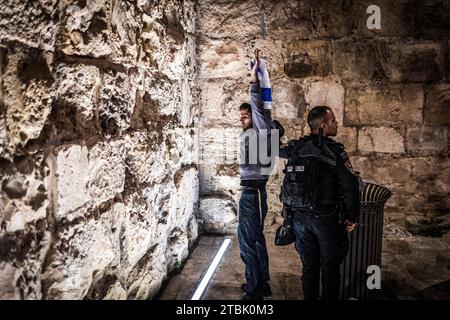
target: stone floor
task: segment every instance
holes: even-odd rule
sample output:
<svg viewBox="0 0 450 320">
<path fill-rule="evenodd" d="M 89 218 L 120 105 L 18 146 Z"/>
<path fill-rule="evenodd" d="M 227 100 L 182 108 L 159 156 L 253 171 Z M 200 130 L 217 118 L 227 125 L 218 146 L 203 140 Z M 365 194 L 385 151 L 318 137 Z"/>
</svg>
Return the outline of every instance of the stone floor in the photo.
<svg viewBox="0 0 450 320">
<path fill-rule="evenodd" d="M 382 299 L 450 299 L 450 237 L 443 238 L 413 237 L 407 233 L 390 232 L 389 225 L 385 230 L 382 261 Z M 167 281 L 157 299 L 177 299 L 181 300 L 190 299 L 223 241 L 225 236 L 202 236 L 181 270 Z M 303 299 L 300 276 L 301 268 L 300 260 L 293 246 L 279 247 L 274 245 L 274 232 L 269 230 L 266 234 L 270 263 L 271 284 L 273 295 L 266 299 L 287 300 Z M 243 265 L 240 258 L 237 240 L 236 236 L 228 236 L 232 241 L 210 282 L 202 298 L 206 300 L 237 300 L 243 295 L 239 285 L 244 282 Z"/>
</svg>

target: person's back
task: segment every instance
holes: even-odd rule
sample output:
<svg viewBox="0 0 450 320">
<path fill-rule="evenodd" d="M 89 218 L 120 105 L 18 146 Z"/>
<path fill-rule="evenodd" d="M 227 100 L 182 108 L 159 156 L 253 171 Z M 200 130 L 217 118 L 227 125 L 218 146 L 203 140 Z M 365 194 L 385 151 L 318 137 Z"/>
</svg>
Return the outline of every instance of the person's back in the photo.
<svg viewBox="0 0 450 320">
<path fill-rule="evenodd" d="M 319 298 L 319 283 L 322 278 L 322 300 L 337 299 L 340 282 L 339 268 L 348 250 L 348 239 L 345 231 L 351 232 L 356 226 L 355 222 L 359 214 L 359 183 L 358 178 L 351 166 L 343 145 L 334 141 L 329 137 L 337 134 L 337 123 L 331 108 L 319 106 L 312 109 L 308 115 L 308 123 L 313 134 L 297 140 L 291 140 L 288 146 L 280 150 L 280 156 L 289 159 L 286 165 L 281 197 L 284 207 L 291 211 L 293 216 L 293 227 L 296 239 L 295 246 L 301 257 L 303 268 L 302 282 L 305 299 L 312 300 Z"/>
</svg>

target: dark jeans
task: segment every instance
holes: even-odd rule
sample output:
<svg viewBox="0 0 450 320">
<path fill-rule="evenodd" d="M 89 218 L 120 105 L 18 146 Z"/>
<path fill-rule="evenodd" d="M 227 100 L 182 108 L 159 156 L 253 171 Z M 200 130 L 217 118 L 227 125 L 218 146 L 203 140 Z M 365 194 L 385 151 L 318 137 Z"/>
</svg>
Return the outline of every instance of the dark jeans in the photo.
<svg viewBox="0 0 450 320">
<path fill-rule="evenodd" d="M 337 300 L 338 298 L 340 283 L 340 265 L 343 261 L 347 253 L 349 246 L 348 236 L 344 225 L 340 224 L 337 215 L 325 216 L 316 216 L 303 212 L 300 210 L 294 210 L 294 230 L 296 237 L 296 241 L 295 246 L 300 255 L 302 263 L 302 283 L 305 300 L 317 300 L 319 297 L 320 275 L 321 275 L 322 292 L 321 297 L 322 300 Z"/>
<path fill-rule="evenodd" d="M 238 237 L 241 257 L 245 266 L 246 290 L 247 295 L 253 297 L 262 296 L 263 289 L 270 279 L 269 274 L 269 265 L 268 256 L 264 234 L 264 220 L 267 214 L 268 209 L 267 204 L 267 195 L 264 187 L 262 190 L 254 189 L 249 189 L 244 187 L 241 196 L 239 203 L 239 212 Z"/>
</svg>

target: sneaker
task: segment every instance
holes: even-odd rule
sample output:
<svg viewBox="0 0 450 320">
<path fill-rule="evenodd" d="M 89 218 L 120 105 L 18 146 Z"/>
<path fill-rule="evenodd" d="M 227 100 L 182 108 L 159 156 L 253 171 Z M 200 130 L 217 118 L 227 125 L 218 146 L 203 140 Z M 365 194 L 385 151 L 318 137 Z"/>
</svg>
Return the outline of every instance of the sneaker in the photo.
<svg viewBox="0 0 450 320">
<path fill-rule="evenodd" d="M 272 294 L 271 289 L 269 284 L 267 282 L 267 284 L 264 288 L 263 292 L 263 296 L 271 296 Z M 244 283 L 241 285 L 241 289 L 245 292 L 246 292 L 246 283 Z"/>
</svg>

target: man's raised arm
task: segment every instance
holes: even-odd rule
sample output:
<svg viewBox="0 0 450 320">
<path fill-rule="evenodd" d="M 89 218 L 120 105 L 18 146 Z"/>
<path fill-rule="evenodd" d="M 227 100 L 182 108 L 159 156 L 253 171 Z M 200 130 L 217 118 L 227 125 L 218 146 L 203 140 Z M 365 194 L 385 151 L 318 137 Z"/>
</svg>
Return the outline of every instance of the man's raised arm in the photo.
<svg viewBox="0 0 450 320">
<path fill-rule="evenodd" d="M 252 109 L 252 120 L 255 129 L 269 129 L 273 128 L 273 124 L 271 120 L 271 116 L 270 112 L 272 99 L 271 96 L 270 80 L 265 61 L 259 58 L 259 50 L 255 48 L 253 64 L 251 72 L 250 95 L 250 102 Z"/>
</svg>

